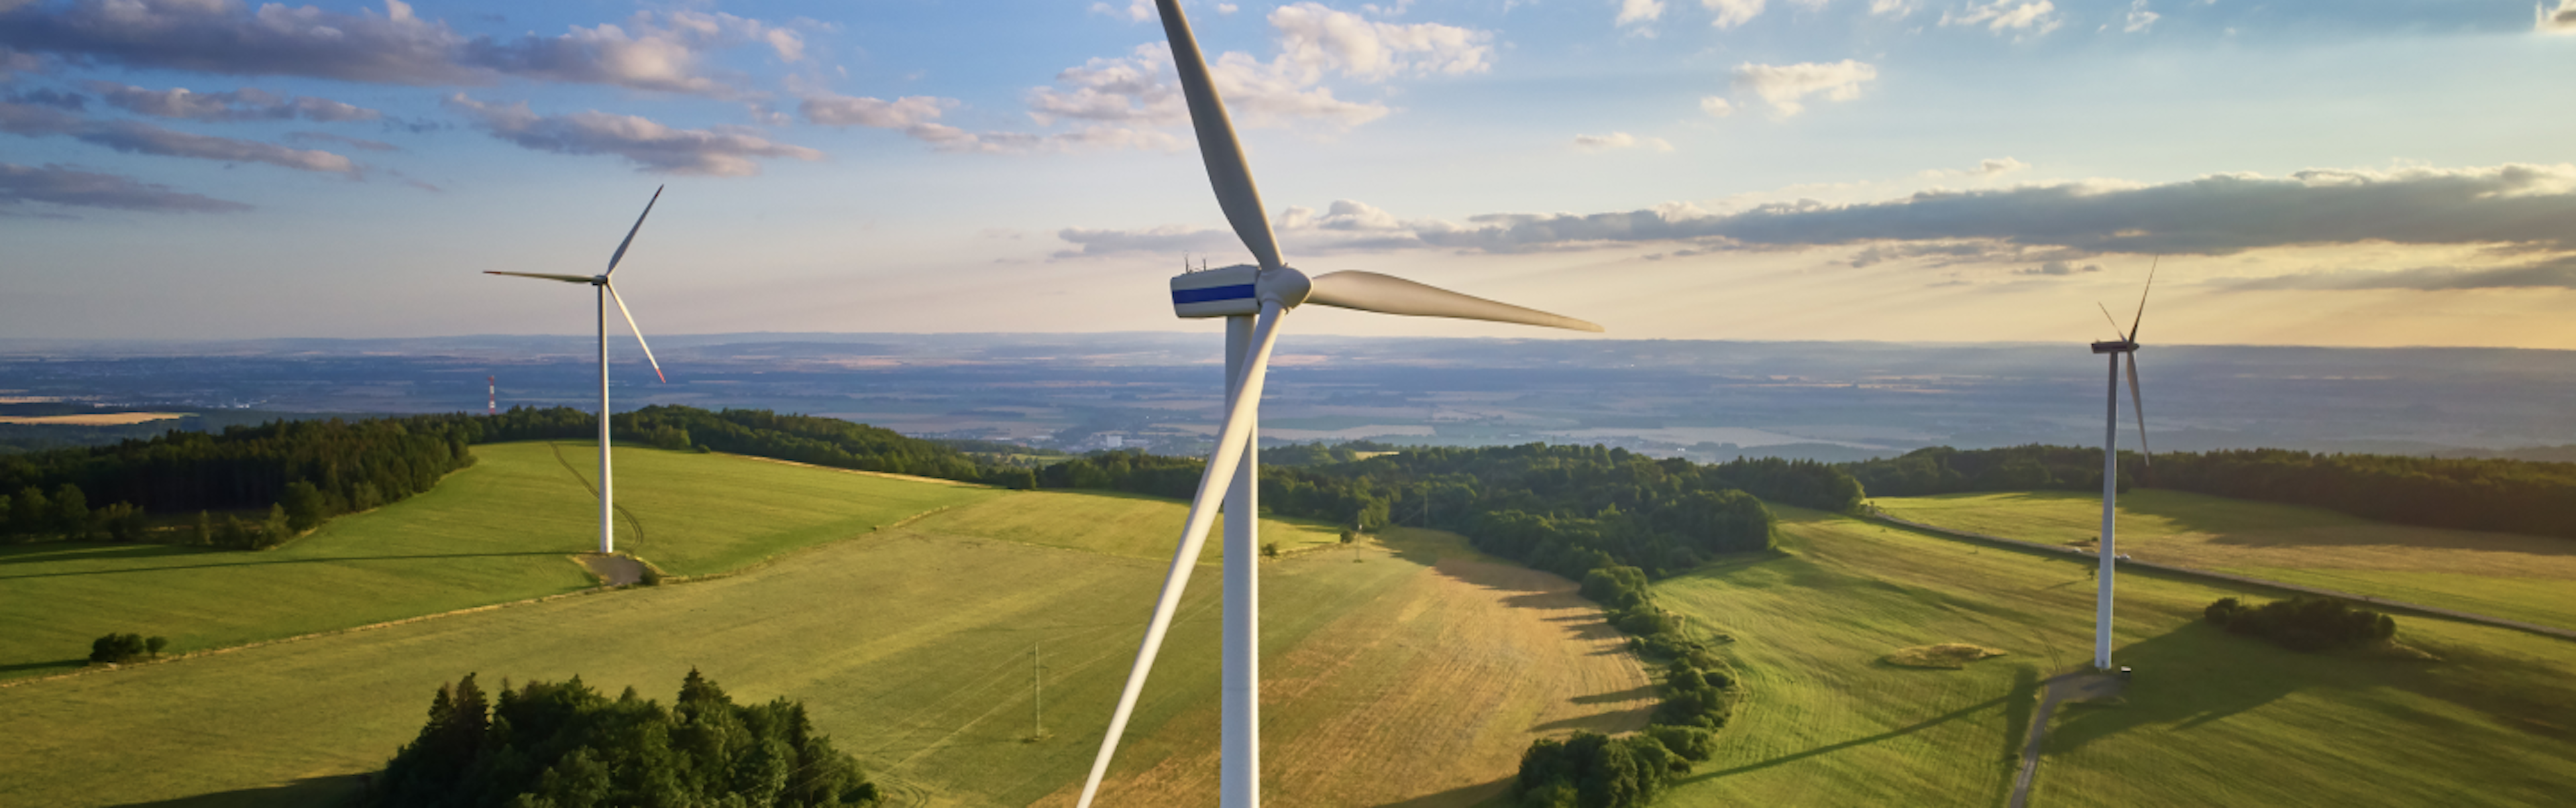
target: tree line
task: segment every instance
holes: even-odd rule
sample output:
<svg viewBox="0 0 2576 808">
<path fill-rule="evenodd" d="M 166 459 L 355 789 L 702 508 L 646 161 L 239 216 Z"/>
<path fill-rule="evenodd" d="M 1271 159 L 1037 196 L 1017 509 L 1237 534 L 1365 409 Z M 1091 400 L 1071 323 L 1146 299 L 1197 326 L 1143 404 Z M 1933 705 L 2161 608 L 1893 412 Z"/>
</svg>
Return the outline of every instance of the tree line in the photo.
<svg viewBox="0 0 2576 808">
<path fill-rule="evenodd" d="M 670 708 L 639 697 L 631 686 L 613 700 L 588 687 L 577 677 L 562 683 L 531 681 L 513 690 L 505 680 L 495 701 L 486 696 L 472 674 L 435 692 L 424 728 L 368 783 L 362 804 L 378 808 L 579 808 L 589 806 L 674 805 L 818 807 L 878 805 L 883 797 L 851 756 L 817 733 L 802 703 L 781 698 L 760 705 L 738 705 L 715 684 L 692 668 Z"/>
<path fill-rule="evenodd" d="M 2436 527 L 2513 532 L 2576 538 L 2576 464 L 2492 458 L 2439 458 L 2369 454 L 2330 454 L 2278 449 L 2161 453 L 2147 460 L 2126 452 L 2119 457 L 2119 490 L 2139 486 L 2323 508 L 2375 520 Z M 1910 496 L 1982 491 L 2066 490 L 2095 491 L 2101 487 L 2101 449 L 2031 445 L 1983 450 L 1927 448 L 1894 458 L 1839 465 L 1875 495 Z"/>
</svg>

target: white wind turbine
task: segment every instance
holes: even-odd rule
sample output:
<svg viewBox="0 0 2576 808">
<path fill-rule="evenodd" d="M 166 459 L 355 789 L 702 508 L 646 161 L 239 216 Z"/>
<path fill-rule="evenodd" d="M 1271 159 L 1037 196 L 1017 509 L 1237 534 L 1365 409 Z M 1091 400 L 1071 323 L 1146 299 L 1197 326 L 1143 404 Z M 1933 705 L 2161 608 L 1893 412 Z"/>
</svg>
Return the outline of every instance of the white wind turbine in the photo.
<svg viewBox="0 0 2576 808">
<path fill-rule="evenodd" d="M 611 277 L 663 189 L 658 186 L 655 194 L 612 256 L 605 271 L 595 276 L 489 271 L 484 274 L 526 277 L 592 285 L 598 290 L 598 336 L 600 401 L 598 447 L 599 469 L 598 481 L 600 554 L 605 555 L 614 553 L 609 382 L 605 310 L 614 301 L 636 336 L 659 380 L 667 382 L 633 318 L 612 284 Z"/>
<path fill-rule="evenodd" d="M 2104 462 L 2101 530 L 2097 549 L 2099 558 L 2096 639 L 2093 663 L 2097 671 L 2111 671 L 2110 656 L 2113 629 L 2114 573 L 2117 560 L 2114 530 L 2114 520 L 2117 489 L 2116 474 L 2117 401 L 2123 364 L 2122 357 L 2127 356 L 2127 376 L 2139 427 L 2142 464 L 2149 458 L 2135 355 L 2140 346 L 2135 339 L 2155 271 L 2151 263 L 2151 272 L 2137 313 L 2126 335 L 2112 341 L 2090 343 L 2093 354 L 2108 354 L 2110 363 Z M 2104 313 L 2119 334 L 2116 319 L 2105 309 Z"/>
<path fill-rule="evenodd" d="M 1224 423 L 1190 508 L 1181 539 L 1138 653 L 1078 802 L 1087 808 L 1093 801 L 1170 624 L 1222 498 L 1225 530 L 1223 685 L 1220 805 L 1231 807 L 1259 804 L 1256 463 L 1257 410 L 1281 315 L 1301 304 L 1309 303 L 1388 314 L 1443 317 L 1601 331 L 1598 324 L 1478 298 L 1380 274 L 1348 271 L 1309 277 L 1283 263 L 1249 169 L 1187 22 L 1175 0 L 1157 0 L 1205 165 L 1224 215 L 1258 263 L 1183 274 L 1170 282 L 1176 314 L 1184 318 L 1227 317 L 1227 393 Z"/>
</svg>

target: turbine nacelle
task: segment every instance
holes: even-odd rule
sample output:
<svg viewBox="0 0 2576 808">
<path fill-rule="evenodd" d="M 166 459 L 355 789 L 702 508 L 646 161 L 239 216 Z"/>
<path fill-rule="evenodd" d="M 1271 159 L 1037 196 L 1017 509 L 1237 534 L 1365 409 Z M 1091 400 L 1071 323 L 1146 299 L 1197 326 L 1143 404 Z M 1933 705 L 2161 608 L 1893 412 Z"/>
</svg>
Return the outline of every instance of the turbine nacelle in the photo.
<svg viewBox="0 0 2576 808">
<path fill-rule="evenodd" d="M 1171 294 L 1176 315 L 1183 318 L 1202 318 L 1258 315 L 1264 302 L 1276 302 L 1284 311 L 1306 302 L 1312 291 L 1312 282 L 1303 272 L 1287 267 L 1265 271 L 1254 265 L 1243 264 L 1187 273 L 1171 278 Z"/>
<path fill-rule="evenodd" d="M 2124 353 L 2133 353 L 2140 348 L 2139 344 L 2130 340 L 2117 340 L 2113 341 L 2098 341 L 2090 344 L 2092 353 L 2097 354 Z"/>
</svg>

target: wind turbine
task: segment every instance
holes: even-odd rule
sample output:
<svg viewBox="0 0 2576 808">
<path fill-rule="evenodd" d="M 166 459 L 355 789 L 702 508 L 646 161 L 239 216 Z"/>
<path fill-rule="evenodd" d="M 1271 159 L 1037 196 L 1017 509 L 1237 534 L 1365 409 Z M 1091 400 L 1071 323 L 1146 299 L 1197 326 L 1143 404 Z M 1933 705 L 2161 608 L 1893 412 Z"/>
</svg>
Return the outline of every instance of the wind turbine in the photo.
<svg viewBox="0 0 2576 808">
<path fill-rule="evenodd" d="M 2117 427 L 2117 402 L 2123 366 L 2122 357 L 2127 356 L 2126 370 L 2139 429 L 2142 464 L 2149 461 L 2135 353 L 2139 348 L 2136 337 L 2148 294 L 2152 290 L 2153 263 L 2138 311 L 2126 335 L 2111 341 L 2091 343 L 2092 353 L 2109 355 L 2109 377 L 2100 540 L 2097 547 L 2099 559 L 2096 634 L 2094 666 L 2098 671 L 2111 672 L 2110 658 L 2114 597 L 2114 572 L 2117 559 L 2115 546 L 2114 521 L 2117 487 L 2116 443 Z M 2104 313 L 2112 322 L 2117 337 L 2118 325 L 2105 308 Z"/>
<path fill-rule="evenodd" d="M 612 256 L 605 271 L 595 276 L 489 271 L 484 274 L 525 277 L 591 285 L 598 290 L 598 334 L 600 402 L 598 447 L 599 467 L 599 554 L 606 555 L 614 553 L 613 528 L 609 379 L 605 311 L 610 302 L 614 301 L 636 336 L 659 380 L 667 382 L 631 314 L 614 288 L 611 277 L 663 189 L 658 186 L 655 194 Z"/>
<path fill-rule="evenodd" d="M 1091 805 L 1172 620 L 1222 499 L 1225 518 L 1223 689 L 1220 805 L 1232 808 L 1259 804 L 1256 474 L 1257 409 L 1282 314 L 1306 303 L 1389 314 L 1442 317 L 1597 331 L 1602 327 L 1588 322 L 1457 293 L 1386 275 L 1349 271 L 1310 277 L 1284 264 L 1245 159 L 1188 24 L 1175 0 L 1156 0 L 1203 158 L 1221 210 L 1258 263 L 1185 273 L 1170 281 L 1175 314 L 1185 318 L 1225 317 L 1227 321 L 1227 379 L 1225 417 L 1153 613 L 1078 803 Z"/>
</svg>

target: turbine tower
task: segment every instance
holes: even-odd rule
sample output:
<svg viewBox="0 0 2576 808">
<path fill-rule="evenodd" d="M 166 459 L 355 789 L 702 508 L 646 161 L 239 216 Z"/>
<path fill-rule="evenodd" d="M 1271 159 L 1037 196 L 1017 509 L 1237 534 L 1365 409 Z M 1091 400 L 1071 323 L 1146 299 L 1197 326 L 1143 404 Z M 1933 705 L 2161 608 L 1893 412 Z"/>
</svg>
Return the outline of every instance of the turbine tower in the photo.
<svg viewBox="0 0 2576 808">
<path fill-rule="evenodd" d="M 598 485 L 600 554 L 606 555 L 614 553 L 609 376 L 605 312 L 609 303 L 614 302 L 632 329 L 658 379 L 667 382 L 633 318 L 612 284 L 611 277 L 662 191 L 658 186 L 647 206 L 611 257 L 606 270 L 595 276 L 488 271 L 484 274 L 525 277 L 591 285 L 597 289 L 599 384 L 600 401 L 598 443 L 599 473 Z"/>
<path fill-rule="evenodd" d="M 2127 377 L 2139 428 L 2142 464 L 2149 458 L 2135 355 L 2139 347 L 2136 336 L 2154 273 L 2153 265 L 2137 313 L 2126 335 L 2119 337 L 2116 319 L 2112 319 L 2116 340 L 2091 343 L 2092 353 L 2109 355 L 2109 367 L 2101 526 L 2098 547 L 2098 580 L 2096 637 L 2093 664 L 2097 671 L 2112 672 L 2110 657 L 2113 626 L 2115 568 L 2117 560 L 2114 529 L 2117 488 L 2116 440 L 2117 432 L 2117 401 L 2125 355 Z"/>
<path fill-rule="evenodd" d="M 1078 803 L 1087 808 L 1093 801 L 1164 638 L 1222 500 L 1226 518 L 1225 543 L 1220 806 L 1239 808 L 1259 805 L 1259 771 L 1256 468 L 1257 408 L 1282 315 L 1307 303 L 1389 314 L 1442 317 L 1600 331 L 1600 325 L 1457 293 L 1385 275 L 1348 271 L 1310 277 L 1284 264 L 1245 159 L 1185 17 L 1174 0 L 1156 0 L 1205 166 L 1224 216 L 1258 263 L 1181 274 L 1170 285 L 1176 315 L 1186 318 L 1224 317 L 1227 321 L 1227 367 L 1225 416 L 1152 616 Z"/>
</svg>

